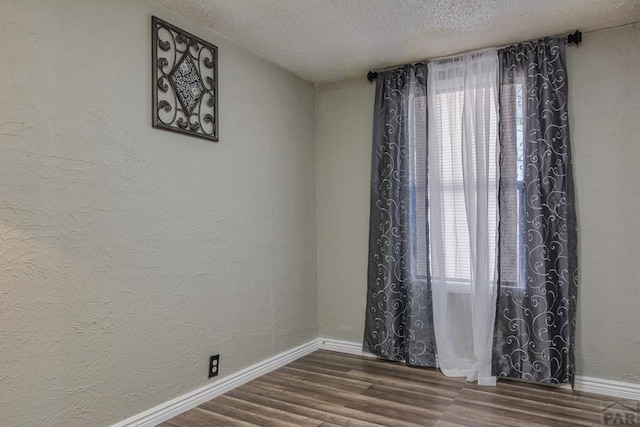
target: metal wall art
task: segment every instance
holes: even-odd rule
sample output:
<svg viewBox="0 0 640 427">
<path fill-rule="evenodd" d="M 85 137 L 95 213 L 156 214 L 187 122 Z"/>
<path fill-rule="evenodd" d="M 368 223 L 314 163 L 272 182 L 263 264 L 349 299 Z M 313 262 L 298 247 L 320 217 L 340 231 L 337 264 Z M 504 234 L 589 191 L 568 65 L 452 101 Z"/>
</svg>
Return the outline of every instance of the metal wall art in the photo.
<svg viewBox="0 0 640 427">
<path fill-rule="evenodd" d="M 153 102 L 153 127 L 189 134 L 218 142 L 217 47 L 170 24 L 154 16 L 152 20 L 152 34 Z"/>
</svg>

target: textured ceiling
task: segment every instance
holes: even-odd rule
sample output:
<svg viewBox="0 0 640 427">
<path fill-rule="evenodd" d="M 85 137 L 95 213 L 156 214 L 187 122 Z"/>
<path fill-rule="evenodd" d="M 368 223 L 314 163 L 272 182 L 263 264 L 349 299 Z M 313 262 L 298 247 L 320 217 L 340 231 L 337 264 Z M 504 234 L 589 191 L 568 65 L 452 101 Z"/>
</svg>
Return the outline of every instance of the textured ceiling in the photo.
<svg viewBox="0 0 640 427">
<path fill-rule="evenodd" d="M 369 70 L 487 47 L 503 45 L 546 36 L 566 33 L 576 29 L 588 31 L 640 21 L 640 0 L 155 0 L 159 3 L 191 20 L 205 25 L 236 44 L 285 68 L 307 80 L 318 83 L 333 81 L 364 74 Z"/>
</svg>

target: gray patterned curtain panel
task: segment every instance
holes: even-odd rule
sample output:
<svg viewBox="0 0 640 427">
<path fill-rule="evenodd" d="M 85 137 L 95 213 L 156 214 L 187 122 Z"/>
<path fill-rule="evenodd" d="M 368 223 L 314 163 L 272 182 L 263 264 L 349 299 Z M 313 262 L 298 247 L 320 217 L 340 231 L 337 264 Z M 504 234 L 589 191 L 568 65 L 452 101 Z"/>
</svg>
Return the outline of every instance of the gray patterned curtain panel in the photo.
<svg viewBox="0 0 640 427">
<path fill-rule="evenodd" d="M 493 350 L 493 375 L 529 380 L 544 383 L 574 383 L 574 339 L 577 287 L 577 233 L 567 105 L 568 85 L 565 58 L 565 41 L 556 39 L 545 39 L 506 48 L 499 52 L 502 67 L 500 94 L 500 161 L 498 279 L 498 293 Z"/>
<path fill-rule="evenodd" d="M 426 86 L 427 64 L 417 64 L 378 74 L 375 100 L 372 169 L 367 305 L 363 350 L 392 361 L 404 361 L 411 366 L 436 366 L 431 293 L 427 266 L 426 159 Z"/>
</svg>

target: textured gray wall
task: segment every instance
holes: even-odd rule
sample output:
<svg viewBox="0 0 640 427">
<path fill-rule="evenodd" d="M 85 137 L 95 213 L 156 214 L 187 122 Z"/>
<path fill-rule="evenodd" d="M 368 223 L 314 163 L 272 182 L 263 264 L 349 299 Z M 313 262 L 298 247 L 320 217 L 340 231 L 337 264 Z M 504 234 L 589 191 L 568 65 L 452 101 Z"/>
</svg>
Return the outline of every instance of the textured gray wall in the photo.
<svg viewBox="0 0 640 427">
<path fill-rule="evenodd" d="M 372 126 L 375 85 L 369 83 L 364 77 L 319 86 L 316 93 L 317 189 L 317 213 L 319 333 L 321 337 L 362 342 L 364 324 L 369 216 Z"/>
<path fill-rule="evenodd" d="M 315 203 L 314 86 L 147 1 L 52 1 L 3 1 L 0 19 L 0 239 L 0 426 L 100 426 L 116 422 L 211 382 L 206 378 L 209 354 L 221 353 L 221 378 L 268 357 L 314 339 L 317 335 Z M 216 143 L 151 128 L 151 14 L 155 14 L 219 46 L 220 143 Z"/>
<path fill-rule="evenodd" d="M 579 250 L 580 279 L 576 362 L 577 374 L 640 383 L 640 82 L 640 25 L 584 35 L 584 44 L 577 49 L 569 48 L 570 114 L 573 143 L 579 231 L 580 235 Z"/>
<path fill-rule="evenodd" d="M 582 46 L 567 48 L 570 85 L 570 108 L 580 233 L 580 278 L 577 342 L 577 375 L 640 383 L 640 216 L 640 83 L 640 26 L 621 29 L 585 34 Z M 371 141 L 374 87 L 363 78 L 319 86 L 317 93 L 317 199 L 318 273 L 320 336 L 361 342 L 364 324 L 369 206 Z"/>
</svg>

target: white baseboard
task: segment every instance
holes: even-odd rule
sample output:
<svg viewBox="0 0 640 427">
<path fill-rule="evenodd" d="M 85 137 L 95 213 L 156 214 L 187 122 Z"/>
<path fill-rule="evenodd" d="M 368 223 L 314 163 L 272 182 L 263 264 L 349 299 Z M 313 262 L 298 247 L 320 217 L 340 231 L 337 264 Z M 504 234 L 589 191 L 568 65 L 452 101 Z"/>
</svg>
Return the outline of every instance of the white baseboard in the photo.
<svg viewBox="0 0 640 427">
<path fill-rule="evenodd" d="M 575 381 L 574 388 L 579 391 L 600 394 L 613 397 L 640 401 L 640 384 L 624 382 L 613 380 L 582 376 L 576 376 Z"/>
<path fill-rule="evenodd" d="M 320 344 L 318 339 L 279 354 L 242 370 L 229 376 L 171 400 L 129 418 L 112 426 L 113 427 L 150 427 L 155 426 L 201 404 L 252 380 L 298 359 L 319 349 Z"/>
<path fill-rule="evenodd" d="M 327 338 L 318 338 L 319 346 L 320 349 L 324 350 L 356 355 L 371 357 L 376 357 L 375 355 L 363 351 L 361 343 L 339 340 Z"/>
<path fill-rule="evenodd" d="M 150 427 L 155 426 L 254 379 L 294 361 L 319 349 L 336 352 L 371 357 L 377 357 L 372 354 L 363 352 L 361 343 L 325 338 L 319 338 L 310 342 L 279 354 L 242 370 L 232 375 L 166 402 L 111 426 L 115 427 Z M 635 400 L 640 400 L 640 384 L 601 379 L 591 377 L 577 376 L 575 382 L 575 390 L 619 398 Z"/>
<path fill-rule="evenodd" d="M 613 397 L 640 401 L 640 384 L 582 376 L 576 376 L 574 387 L 575 390 L 603 395 Z M 350 354 L 370 356 L 375 356 L 371 354 L 362 352 L 362 343 L 329 339 L 327 338 L 319 338 L 320 344 L 320 349 Z"/>
</svg>

